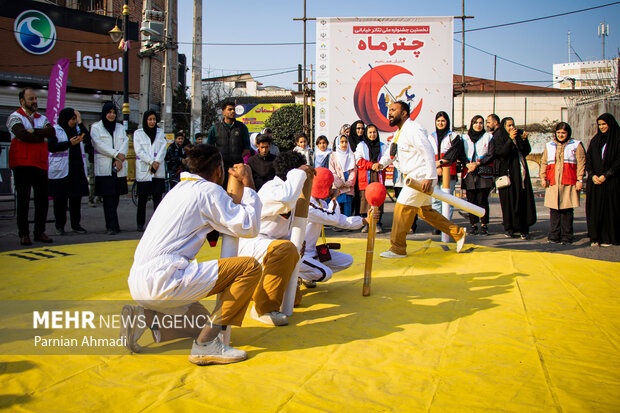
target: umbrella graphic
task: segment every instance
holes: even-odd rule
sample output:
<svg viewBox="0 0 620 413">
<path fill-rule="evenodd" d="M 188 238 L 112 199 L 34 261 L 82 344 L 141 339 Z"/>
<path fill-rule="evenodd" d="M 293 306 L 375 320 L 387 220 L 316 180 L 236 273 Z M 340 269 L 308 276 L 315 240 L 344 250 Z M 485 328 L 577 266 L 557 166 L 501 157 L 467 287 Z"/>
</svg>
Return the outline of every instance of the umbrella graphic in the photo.
<svg viewBox="0 0 620 413">
<path fill-rule="evenodd" d="M 382 113 L 379 103 L 381 90 L 385 87 L 393 102 L 396 100 L 386 86 L 390 79 L 399 74 L 406 74 L 413 75 L 410 71 L 401 66 L 393 65 L 384 65 L 373 67 L 369 65 L 372 68 L 362 76 L 358 83 L 354 92 L 354 104 L 356 112 L 360 119 L 366 123 L 374 123 L 381 131 L 394 131 L 398 128 L 390 126 L 388 118 Z M 415 108 L 411 112 L 410 117 L 413 121 L 420 112 L 422 107 L 423 99 L 422 98 Z"/>
</svg>

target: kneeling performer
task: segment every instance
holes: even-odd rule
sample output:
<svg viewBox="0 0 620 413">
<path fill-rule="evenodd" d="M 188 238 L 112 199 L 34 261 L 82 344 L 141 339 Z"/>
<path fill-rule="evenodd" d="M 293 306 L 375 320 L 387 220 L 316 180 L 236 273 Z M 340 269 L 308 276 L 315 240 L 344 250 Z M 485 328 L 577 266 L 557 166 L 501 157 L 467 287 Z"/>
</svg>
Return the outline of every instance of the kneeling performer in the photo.
<svg viewBox="0 0 620 413">
<path fill-rule="evenodd" d="M 306 248 L 300 267 L 299 275 L 302 279 L 302 283 L 308 288 L 314 288 L 317 282 L 324 282 L 329 280 L 335 272 L 341 271 L 351 266 L 354 258 L 348 254 L 333 250 L 329 250 L 329 259 L 321 261 L 316 248 L 317 241 L 323 232 L 323 224 L 339 228 L 356 230 L 367 224 L 366 219 L 359 216 L 348 217 L 341 213 L 339 205 L 331 189 L 334 179 L 332 172 L 326 168 L 318 167 L 314 179 L 312 189 L 312 195 L 309 206 L 308 223 L 305 238 Z"/>
<path fill-rule="evenodd" d="M 181 181 L 164 198 L 156 210 L 137 247 L 128 281 L 131 296 L 142 306 L 125 305 L 122 311 L 123 319 L 145 318 L 146 323 L 123 323 L 121 334 L 131 351 L 138 352 L 142 349 L 136 342 L 149 326 L 157 343 L 183 337 L 195 337 L 189 360 L 197 365 L 224 364 L 241 361 L 247 358 L 246 352 L 223 344 L 218 336 L 224 326 L 240 326 L 254 291 L 260 279 L 261 269 L 259 263 L 251 257 L 238 257 L 199 262 L 195 258 L 209 233 L 213 230 L 236 237 L 254 237 L 258 232 L 261 209 L 261 203 L 255 191 L 250 168 L 238 163 L 228 173 L 241 181 L 245 187 L 241 203 L 236 205 L 222 187 L 224 176 L 222 156 L 213 145 L 195 145 L 186 149 L 188 172 L 181 173 Z M 208 320 L 200 326 L 193 325 L 173 328 L 156 324 L 165 315 L 183 315 L 183 319 Z M 197 300 L 220 293 L 212 316 Z"/>
</svg>

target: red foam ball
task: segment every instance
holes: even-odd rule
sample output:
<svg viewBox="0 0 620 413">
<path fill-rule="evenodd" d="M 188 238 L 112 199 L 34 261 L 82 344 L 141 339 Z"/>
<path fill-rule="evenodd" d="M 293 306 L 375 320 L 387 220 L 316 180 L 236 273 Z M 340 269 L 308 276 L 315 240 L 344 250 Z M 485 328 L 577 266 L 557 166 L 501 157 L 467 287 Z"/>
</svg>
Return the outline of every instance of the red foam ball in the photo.
<svg viewBox="0 0 620 413">
<path fill-rule="evenodd" d="M 386 198 L 387 192 L 386 187 L 382 184 L 378 182 L 373 182 L 367 186 L 365 192 L 365 196 L 367 201 L 371 206 L 376 207 L 381 206 L 384 202 Z"/>
</svg>

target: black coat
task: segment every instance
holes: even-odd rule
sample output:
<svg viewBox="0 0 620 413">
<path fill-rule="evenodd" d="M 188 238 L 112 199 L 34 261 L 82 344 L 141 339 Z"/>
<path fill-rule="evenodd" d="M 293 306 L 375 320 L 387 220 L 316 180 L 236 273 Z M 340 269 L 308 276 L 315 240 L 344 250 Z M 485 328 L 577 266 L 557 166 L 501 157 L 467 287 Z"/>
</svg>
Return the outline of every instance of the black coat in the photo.
<svg viewBox="0 0 620 413">
<path fill-rule="evenodd" d="M 494 137 L 490 146 L 494 157 L 498 176 L 508 175 L 511 182 L 510 186 L 500 189 L 499 193 L 505 232 L 519 232 L 523 234 L 529 234 L 529 227 L 535 223 L 537 218 L 534 196 L 528 167 L 525 158 L 532 151 L 529 141 L 518 136 L 512 141 L 504 128 L 500 128 L 494 132 Z M 522 168 L 526 174 L 522 176 Z"/>
<path fill-rule="evenodd" d="M 620 129 L 614 118 L 607 113 L 598 117 L 609 125 L 609 131 L 605 134 L 599 133 L 591 139 L 586 155 L 586 169 L 587 173 L 586 196 L 586 216 L 589 236 L 592 242 L 596 242 L 620 245 Z M 598 176 L 605 175 L 605 182 L 599 185 L 594 184 L 592 179 L 594 175 Z M 604 155 L 602 153 L 603 145 L 606 145 Z"/>
</svg>

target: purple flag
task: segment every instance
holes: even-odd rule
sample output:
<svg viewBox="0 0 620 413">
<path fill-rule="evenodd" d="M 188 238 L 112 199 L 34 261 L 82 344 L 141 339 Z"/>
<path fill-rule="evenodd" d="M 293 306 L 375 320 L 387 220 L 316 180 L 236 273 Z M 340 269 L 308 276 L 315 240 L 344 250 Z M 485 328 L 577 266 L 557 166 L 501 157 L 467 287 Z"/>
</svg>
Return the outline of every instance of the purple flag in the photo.
<svg viewBox="0 0 620 413">
<path fill-rule="evenodd" d="M 46 116 L 52 125 L 56 125 L 58 120 L 59 112 L 64 108 L 67 80 L 70 60 L 67 58 L 62 58 L 55 63 L 50 76 L 50 80 L 48 88 L 48 97 L 46 111 Z"/>
</svg>

